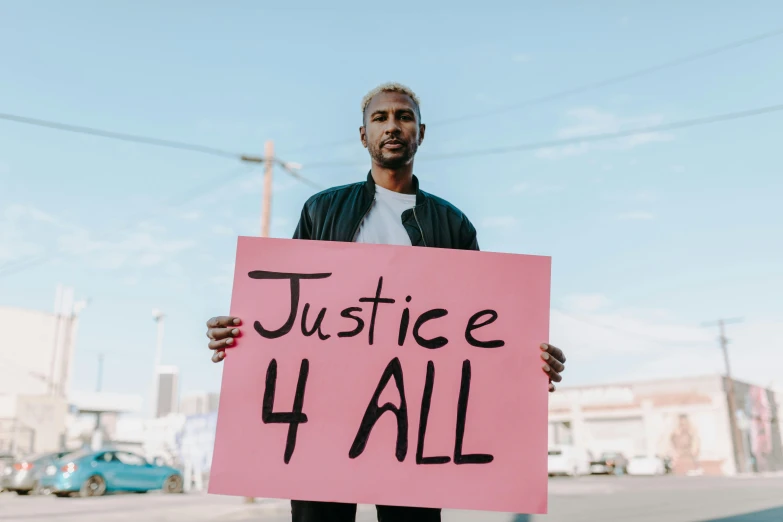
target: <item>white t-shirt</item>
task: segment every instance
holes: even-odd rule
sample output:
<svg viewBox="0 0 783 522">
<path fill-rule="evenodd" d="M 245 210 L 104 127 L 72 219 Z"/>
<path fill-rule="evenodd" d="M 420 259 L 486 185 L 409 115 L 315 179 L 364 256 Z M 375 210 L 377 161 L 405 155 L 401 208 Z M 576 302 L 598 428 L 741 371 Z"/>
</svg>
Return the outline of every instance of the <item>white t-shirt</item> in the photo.
<svg viewBox="0 0 783 522">
<path fill-rule="evenodd" d="M 416 203 L 416 195 L 398 193 L 376 185 L 376 193 L 374 202 L 370 210 L 364 218 L 355 239 L 356 243 L 365 243 L 409 246 L 413 245 L 402 222 L 401 216 L 404 211 L 413 208 Z"/>
</svg>

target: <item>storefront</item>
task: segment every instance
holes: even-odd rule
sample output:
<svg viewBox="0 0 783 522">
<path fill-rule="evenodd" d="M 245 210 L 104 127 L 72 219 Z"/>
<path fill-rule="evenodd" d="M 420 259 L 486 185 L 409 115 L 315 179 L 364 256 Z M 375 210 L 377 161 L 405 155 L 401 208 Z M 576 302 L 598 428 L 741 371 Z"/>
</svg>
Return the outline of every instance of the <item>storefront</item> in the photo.
<svg viewBox="0 0 783 522">
<path fill-rule="evenodd" d="M 738 471 L 737 459 L 741 459 L 740 471 L 783 471 L 783 454 L 777 403 L 773 391 L 735 381 L 738 427 L 742 438 L 737 442 L 733 441 L 725 382 L 722 376 L 707 376 L 696 378 L 562 389 L 551 396 L 549 408 L 549 445 L 571 445 L 596 457 L 604 452 L 614 451 L 623 453 L 628 458 L 638 455 L 667 457 L 671 459 L 674 473 L 682 475 L 731 475 Z"/>
</svg>

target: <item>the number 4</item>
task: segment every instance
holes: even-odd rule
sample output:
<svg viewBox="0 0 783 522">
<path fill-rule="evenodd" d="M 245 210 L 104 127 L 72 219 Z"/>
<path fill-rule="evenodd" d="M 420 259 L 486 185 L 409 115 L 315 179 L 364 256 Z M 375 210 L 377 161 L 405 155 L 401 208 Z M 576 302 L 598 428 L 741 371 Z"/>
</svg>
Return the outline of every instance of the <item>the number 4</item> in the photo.
<svg viewBox="0 0 783 522">
<path fill-rule="evenodd" d="M 262 410 L 262 421 L 266 424 L 280 423 L 289 425 L 284 456 L 284 462 L 288 464 L 294 452 L 299 424 L 308 422 L 307 415 L 302 412 L 306 385 L 309 372 L 309 362 L 306 358 L 301 361 L 300 370 L 293 405 L 291 412 L 274 412 L 274 404 L 277 376 L 277 359 L 272 359 L 269 364 L 266 375 L 265 387 Z"/>
</svg>

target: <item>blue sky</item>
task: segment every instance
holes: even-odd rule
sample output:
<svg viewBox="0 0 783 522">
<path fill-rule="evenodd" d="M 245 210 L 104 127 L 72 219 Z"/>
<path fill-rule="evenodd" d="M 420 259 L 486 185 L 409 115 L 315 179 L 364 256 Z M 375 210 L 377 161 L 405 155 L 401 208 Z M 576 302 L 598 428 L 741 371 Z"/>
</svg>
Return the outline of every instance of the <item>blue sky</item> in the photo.
<svg viewBox="0 0 783 522">
<path fill-rule="evenodd" d="M 264 140 L 274 139 L 279 158 L 304 164 L 302 174 L 325 187 L 363 179 L 369 164 L 358 139 L 359 101 L 376 84 L 391 80 L 409 84 L 421 97 L 424 122 L 430 123 L 416 171 L 424 188 L 454 202 L 475 222 L 483 250 L 553 255 L 552 340 L 568 351 L 567 383 L 574 384 L 709 373 L 722 368 L 715 334 L 700 323 L 723 316 L 743 316 L 746 322 L 730 328 L 736 375 L 763 385 L 773 383 L 783 372 L 783 262 L 780 161 L 781 113 L 618 140 L 494 156 L 424 162 L 436 154 L 622 130 L 783 103 L 783 36 L 563 99 L 452 124 L 437 122 L 486 111 L 661 63 L 774 29 L 783 12 L 780 2 L 605 2 L 549 4 L 482 2 L 481 8 L 402 4 L 290 2 L 286 8 L 268 8 L 257 2 L 124 2 L 4 3 L 0 11 L 0 112 L 203 144 L 238 152 L 262 154 Z M 145 394 L 151 377 L 155 335 L 150 309 L 160 307 L 168 314 L 163 362 L 181 366 L 183 391 L 219 389 L 220 367 L 208 362 L 203 321 L 228 310 L 236 235 L 258 235 L 262 173 L 221 158 L 0 122 L 0 265 L 47 254 L 52 259 L 11 275 L 0 274 L 0 305 L 51 310 L 56 283 L 67 283 L 92 301 L 82 316 L 73 388 L 86 391 L 94 388 L 98 352 L 106 352 L 104 389 Z M 310 189 L 276 171 L 272 235 L 288 238 Z M 208 182 L 216 187 L 187 203 L 172 205 Z M 307 168 L 322 161 L 344 161 L 351 165 Z"/>
</svg>

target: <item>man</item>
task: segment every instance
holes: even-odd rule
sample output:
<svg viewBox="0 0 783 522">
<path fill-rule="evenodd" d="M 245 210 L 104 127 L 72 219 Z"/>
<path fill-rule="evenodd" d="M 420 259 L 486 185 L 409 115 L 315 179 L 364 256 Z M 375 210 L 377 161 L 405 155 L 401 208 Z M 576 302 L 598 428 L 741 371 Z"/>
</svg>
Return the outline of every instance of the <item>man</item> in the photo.
<svg viewBox="0 0 783 522">
<path fill-rule="evenodd" d="M 446 201 L 420 190 L 418 179 L 413 173 L 414 157 L 425 136 L 425 127 L 422 123 L 418 98 L 409 88 L 392 83 L 379 86 L 365 96 L 362 103 L 363 125 L 359 128 L 362 145 L 369 150 L 372 165 L 367 181 L 329 189 L 313 196 L 305 203 L 293 239 L 320 240 L 475 250 L 479 249 L 475 228 L 462 212 Z M 355 521 L 356 505 L 292 500 L 292 522 L 351 522 Z M 232 317 L 219 317 L 208 320 L 209 348 L 214 351 L 212 360 L 219 363 L 226 357 L 226 349 L 234 345 L 234 338 L 240 335 L 241 319 Z M 440 509 L 377 506 L 378 522 L 440 522 Z M 549 389 L 553 392 L 564 368 L 565 357 L 560 349 L 547 344 L 541 344 L 543 369 L 550 377 Z"/>
</svg>

